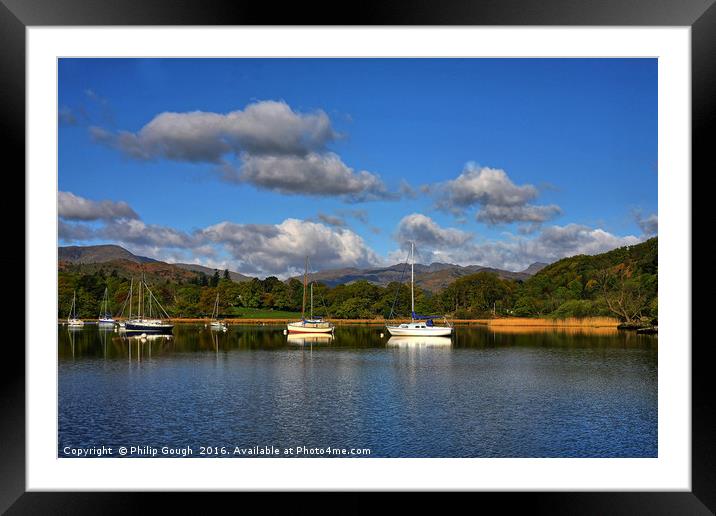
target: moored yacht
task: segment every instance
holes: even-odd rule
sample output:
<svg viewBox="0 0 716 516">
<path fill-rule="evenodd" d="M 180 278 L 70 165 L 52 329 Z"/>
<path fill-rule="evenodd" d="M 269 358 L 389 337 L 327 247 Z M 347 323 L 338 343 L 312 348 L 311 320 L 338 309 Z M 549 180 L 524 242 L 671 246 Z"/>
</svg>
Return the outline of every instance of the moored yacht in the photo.
<svg viewBox="0 0 716 516">
<path fill-rule="evenodd" d="M 218 315 L 219 309 L 218 310 L 219 298 L 219 293 L 217 292 L 216 298 L 213 310 L 210 325 L 211 330 L 223 331 L 227 331 L 228 327 L 226 323 L 222 320 L 218 319 Z"/>
<path fill-rule="evenodd" d="M 313 282 L 310 283 L 310 312 L 308 320 L 305 318 L 307 290 L 308 284 L 308 258 L 306 258 L 306 267 L 304 275 L 303 298 L 301 320 L 293 322 L 287 324 L 287 329 L 289 333 L 313 333 L 311 334 L 332 333 L 336 327 L 330 322 L 324 321 L 322 317 L 314 317 L 313 312 Z"/>
<path fill-rule="evenodd" d="M 68 315 L 67 322 L 68 327 L 80 327 L 84 326 L 84 321 L 77 318 L 76 309 L 76 290 L 73 294 L 73 298 L 71 307 Z"/>
<path fill-rule="evenodd" d="M 100 309 L 100 313 L 98 319 L 98 324 L 103 327 L 113 327 L 116 322 L 109 311 L 108 289 L 106 286 L 104 293 Z"/>
<path fill-rule="evenodd" d="M 449 323 L 445 317 L 420 315 L 416 314 L 414 304 L 414 243 L 411 241 L 411 322 L 397 325 L 386 325 L 387 331 L 394 336 L 448 336 L 452 334 L 453 328 Z M 436 325 L 433 320 L 443 318 L 445 323 L 445 326 Z"/>
<path fill-rule="evenodd" d="M 174 326 L 169 320 L 169 316 L 147 285 L 144 279 L 139 282 L 138 307 L 137 317 L 132 318 L 131 309 L 131 299 L 130 302 L 130 312 L 129 317 L 125 323 L 124 329 L 126 332 L 143 333 L 171 333 Z"/>
</svg>

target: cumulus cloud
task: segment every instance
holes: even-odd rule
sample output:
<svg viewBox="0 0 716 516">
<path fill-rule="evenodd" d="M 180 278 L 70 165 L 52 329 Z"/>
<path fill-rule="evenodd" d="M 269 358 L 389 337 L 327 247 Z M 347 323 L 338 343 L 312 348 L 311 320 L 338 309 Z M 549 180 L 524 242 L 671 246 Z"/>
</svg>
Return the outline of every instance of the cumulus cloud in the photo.
<svg viewBox="0 0 716 516">
<path fill-rule="evenodd" d="M 333 129 L 330 118 L 322 110 L 306 113 L 295 112 L 286 102 L 263 101 L 250 104 L 243 109 L 225 113 L 199 111 L 185 112 L 164 112 L 157 115 L 137 132 L 124 131 L 114 132 L 95 126 L 89 129 L 95 141 L 108 145 L 135 159 L 147 161 L 162 159 L 184 162 L 212 164 L 223 179 L 229 182 L 251 184 L 256 187 L 286 194 L 325 195 L 339 195 L 350 201 L 392 198 L 379 176 L 366 170 L 357 171 L 345 164 L 337 154 L 328 151 L 327 145 L 341 136 Z"/>
<path fill-rule="evenodd" d="M 126 247 L 134 252 L 164 260 L 175 261 L 199 261 L 204 263 L 231 264 L 231 269 L 254 274 L 287 276 L 300 272 L 307 255 L 313 267 L 318 269 L 368 266 L 378 264 L 381 260 L 359 235 L 345 227 L 345 220 L 337 216 L 319 214 L 319 222 L 289 218 L 278 224 L 239 224 L 226 221 L 208 227 L 185 231 L 162 225 L 145 223 L 125 202 L 94 201 L 77 196 L 69 192 L 60 192 L 60 219 L 58 223 L 59 238 L 66 243 L 97 241 L 110 241 Z M 363 215 L 362 210 L 348 212 L 359 217 Z"/>
<path fill-rule="evenodd" d="M 69 223 L 59 219 L 58 224 L 58 235 L 60 239 L 68 243 L 80 242 L 90 240 L 95 237 L 95 233 L 94 229 L 86 224 L 78 223 Z"/>
<path fill-rule="evenodd" d="M 60 217 L 66 220 L 88 221 L 105 220 L 110 220 L 122 218 L 133 219 L 137 219 L 138 215 L 134 211 L 127 203 L 122 201 L 118 202 L 106 200 L 100 201 L 93 201 L 74 194 L 71 192 L 64 192 L 60 191 L 58 194 L 58 213 Z"/>
<path fill-rule="evenodd" d="M 366 171 L 356 171 L 344 164 L 338 155 L 329 152 L 321 154 L 315 153 L 298 156 L 264 156 L 242 155 L 243 164 L 238 170 L 228 165 L 222 168 L 225 180 L 236 182 L 247 182 L 264 189 L 276 191 L 287 194 L 324 195 L 341 195 L 354 201 L 391 197 L 381 179 L 376 175 Z"/>
<path fill-rule="evenodd" d="M 326 114 L 322 111 L 305 114 L 295 112 L 284 102 L 262 101 L 250 104 L 243 110 L 238 110 L 223 114 L 212 112 L 197 111 L 180 113 L 174 112 L 163 112 L 156 116 L 136 133 L 127 131 L 110 133 L 98 127 L 93 128 L 93 135 L 99 140 L 112 145 L 131 157 L 144 160 L 162 158 L 179 161 L 221 163 L 227 153 L 238 155 L 244 152 L 256 155 L 304 155 L 310 152 L 323 149 L 326 143 L 337 137 Z"/>
<path fill-rule="evenodd" d="M 471 234 L 454 228 L 444 228 L 440 226 L 431 218 L 422 214 L 417 213 L 413 213 L 402 218 L 398 225 L 396 236 L 396 240 L 402 244 L 413 242 L 420 246 L 425 246 L 429 248 L 436 248 L 458 246 L 462 246 L 473 239 Z"/>
<path fill-rule="evenodd" d="M 549 205 L 534 205 L 527 204 L 515 206 L 486 205 L 481 208 L 475 217 L 479 221 L 495 225 L 502 223 L 507 223 L 516 221 L 533 224 L 538 224 L 555 217 L 561 213 L 561 209 L 557 206 L 553 204 Z"/>
<path fill-rule="evenodd" d="M 202 243 L 192 234 L 161 225 L 147 224 L 137 219 L 123 219 L 121 220 L 111 221 L 97 231 L 97 237 L 148 247 L 177 248 L 187 248 L 198 247 Z"/>
<path fill-rule="evenodd" d="M 644 234 L 644 235 L 651 236 L 658 234 L 658 216 L 655 212 L 645 217 L 639 212 L 638 212 L 633 215 L 637 224 Z"/>
<path fill-rule="evenodd" d="M 535 186 L 528 184 L 519 186 L 512 181 L 504 170 L 478 166 L 473 163 L 468 163 L 462 173 L 455 179 L 445 182 L 437 187 L 438 194 L 437 207 L 457 215 L 463 214 L 467 208 L 478 205 L 477 220 L 493 225 L 517 222 L 533 224 L 539 224 L 551 219 L 560 214 L 562 210 L 556 205 L 535 205 L 530 203 L 539 196 L 539 191 Z"/>
<path fill-rule="evenodd" d="M 561 226 L 556 225 L 545 228 L 538 234 L 530 238 L 520 235 L 512 235 L 505 240 L 490 240 L 478 242 L 472 234 L 452 228 L 442 227 L 428 217 L 420 214 L 413 214 L 400 221 L 395 237 L 403 250 L 406 243 L 412 241 L 416 243 L 416 253 L 424 263 L 437 262 L 445 262 L 463 265 L 480 265 L 514 271 L 523 270 L 534 262 L 552 262 L 562 258 L 579 254 L 598 254 L 621 246 L 639 243 L 641 239 L 634 236 L 617 236 L 603 230 L 576 224 Z M 393 261 L 404 258 L 404 252 L 392 252 L 389 258 Z"/>
<path fill-rule="evenodd" d="M 379 263 L 380 259 L 365 243 L 361 237 L 349 229 L 341 228 L 332 228 L 320 223 L 290 218 L 279 224 L 271 225 L 238 224 L 229 222 L 223 222 L 206 228 L 200 231 L 200 236 L 208 241 L 225 246 L 239 265 L 239 270 L 259 274 L 277 274 L 284 277 L 301 271 L 304 260 L 308 256 L 314 269 L 320 269 L 369 266 Z"/>
</svg>

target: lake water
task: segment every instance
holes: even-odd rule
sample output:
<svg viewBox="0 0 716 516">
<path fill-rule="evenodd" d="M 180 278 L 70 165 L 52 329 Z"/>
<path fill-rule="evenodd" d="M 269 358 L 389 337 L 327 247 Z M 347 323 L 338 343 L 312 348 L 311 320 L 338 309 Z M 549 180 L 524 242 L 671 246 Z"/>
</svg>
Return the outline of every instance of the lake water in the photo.
<svg viewBox="0 0 716 516">
<path fill-rule="evenodd" d="M 89 325 L 78 331 L 59 326 L 59 416 L 58 457 L 66 457 L 103 446 L 113 450 L 104 456 L 118 456 L 119 447 L 127 447 L 127 456 L 224 456 L 333 456 L 340 454 L 379 457 L 657 457 L 657 337 L 605 329 L 596 332 L 528 331 L 523 329 L 495 332 L 482 326 L 458 326 L 452 340 L 388 339 L 377 326 L 341 326 L 332 340 L 293 340 L 282 334 L 283 326 L 232 326 L 227 333 L 215 333 L 201 325 L 177 325 L 171 338 L 130 338 Z"/>
</svg>

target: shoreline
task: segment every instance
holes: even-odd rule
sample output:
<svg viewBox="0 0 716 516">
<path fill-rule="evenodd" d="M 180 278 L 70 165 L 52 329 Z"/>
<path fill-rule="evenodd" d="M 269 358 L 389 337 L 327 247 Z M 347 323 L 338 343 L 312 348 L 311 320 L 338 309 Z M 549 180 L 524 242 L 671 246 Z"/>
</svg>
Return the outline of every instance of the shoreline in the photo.
<svg viewBox="0 0 716 516">
<path fill-rule="evenodd" d="M 448 320 L 452 325 L 480 325 L 496 327 L 553 327 L 558 328 L 571 327 L 616 328 L 621 323 L 616 319 L 605 317 L 576 318 L 562 319 L 532 318 L 517 318 L 462 319 Z M 296 318 L 223 318 L 222 321 L 228 324 L 242 325 L 269 324 L 283 324 L 296 320 Z M 410 322 L 410 319 L 395 319 L 388 321 L 384 319 L 332 319 L 328 318 L 324 320 L 334 323 L 336 326 L 357 324 L 366 325 L 383 326 L 389 322 L 395 324 Z M 174 318 L 170 321 L 176 324 L 206 324 L 210 323 L 210 318 Z M 85 324 L 96 324 L 98 320 L 85 320 Z M 58 320 L 58 324 L 64 324 L 65 320 Z"/>
</svg>

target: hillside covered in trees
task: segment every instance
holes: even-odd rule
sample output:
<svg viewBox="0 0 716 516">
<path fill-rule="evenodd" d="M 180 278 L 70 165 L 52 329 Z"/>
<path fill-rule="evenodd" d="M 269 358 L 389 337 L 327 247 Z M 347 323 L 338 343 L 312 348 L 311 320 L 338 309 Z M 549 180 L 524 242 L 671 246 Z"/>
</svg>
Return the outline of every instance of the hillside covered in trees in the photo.
<svg viewBox="0 0 716 516">
<path fill-rule="evenodd" d="M 645 318 L 655 320 L 657 316 L 658 238 L 653 238 L 642 243 L 593 256 L 581 255 L 563 259 L 548 266 L 526 280 L 505 279 L 492 272 L 480 272 L 458 278 L 436 293 L 416 287 L 416 311 L 425 314 L 445 314 L 458 320 L 496 316 L 555 317 L 613 316 L 630 323 Z M 167 269 L 163 263 L 126 264 L 108 262 L 88 264 L 61 264 L 59 270 L 59 318 L 65 318 L 75 291 L 77 296 L 78 315 L 83 318 L 96 318 L 105 288 L 109 291 L 111 312 L 119 314 L 129 292 L 130 278 L 144 274 L 155 295 L 172 317 L 209 317 L 218 292 L 220 314 L 225 317 L 240 316 L 247 309 L 256 309 L 293 312 L 301 310 L 303 291 L 301 280 L 293 279 L 282 281 L 275 277 L 237 282 L 232 280 L 228 271 L 216 271 L 211 275 L 196 271 Z M 314 286 L 315 313 L 334 318 L 366 319 L 390 317 L 391 311 L 398 317 L 410 314 L 410 285 L 394 281 L 383 287 L 363 280 L 330 287 L 317 282 Z"/>
</svg>

